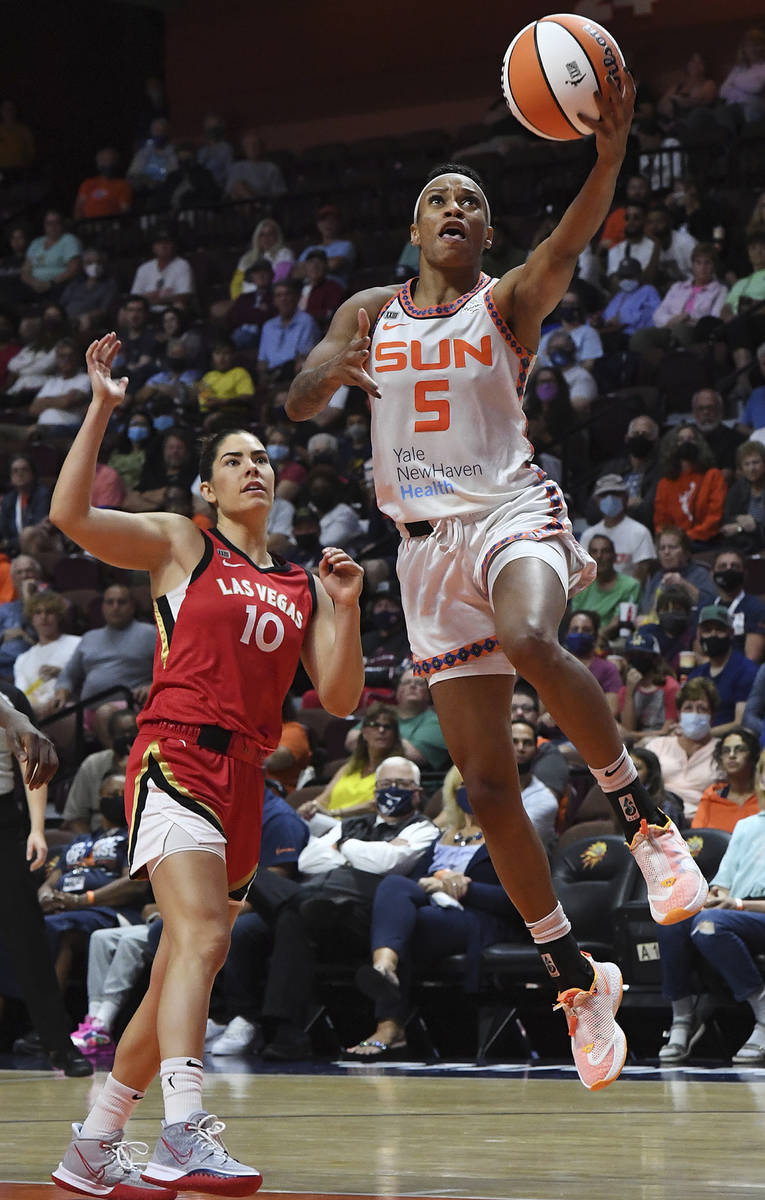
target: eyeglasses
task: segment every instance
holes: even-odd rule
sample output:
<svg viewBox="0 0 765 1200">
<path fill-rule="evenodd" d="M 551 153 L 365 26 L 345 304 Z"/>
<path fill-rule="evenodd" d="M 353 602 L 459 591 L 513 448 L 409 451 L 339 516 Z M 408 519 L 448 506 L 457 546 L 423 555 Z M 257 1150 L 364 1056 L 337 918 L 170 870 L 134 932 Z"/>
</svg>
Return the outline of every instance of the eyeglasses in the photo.
<svg viewBox="0 0 765 1200">
<path fill-rule="evenodd" d="M 379 722 L 365 722 L 363 727 L 372 728 L 381 731 L 386 731 L 393 730 L 394 726 L 391 724 Z"/>
</svg>

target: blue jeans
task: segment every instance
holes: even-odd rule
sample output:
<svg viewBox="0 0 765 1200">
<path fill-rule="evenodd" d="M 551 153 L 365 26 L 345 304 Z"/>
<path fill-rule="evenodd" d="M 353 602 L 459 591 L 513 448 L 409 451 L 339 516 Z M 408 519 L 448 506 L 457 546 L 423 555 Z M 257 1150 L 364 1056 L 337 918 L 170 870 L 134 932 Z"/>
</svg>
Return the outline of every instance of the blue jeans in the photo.
<svg viewBox="0 0 765 1200">
<path fill-rule="evenodd" d="M 752 955 L 765 950 L 765 913 L 713 908 L 700 912 L 690 919 L 671 926 L 657 928 L 660 949 L 664 995 L 670 1000 L 678 1000 L 692 994 L 691 974 L 694 961 L 694 952 L 700 953 L 726 982 L 738 1002 L 763 989 L 763 979 Z"/>
</svg>

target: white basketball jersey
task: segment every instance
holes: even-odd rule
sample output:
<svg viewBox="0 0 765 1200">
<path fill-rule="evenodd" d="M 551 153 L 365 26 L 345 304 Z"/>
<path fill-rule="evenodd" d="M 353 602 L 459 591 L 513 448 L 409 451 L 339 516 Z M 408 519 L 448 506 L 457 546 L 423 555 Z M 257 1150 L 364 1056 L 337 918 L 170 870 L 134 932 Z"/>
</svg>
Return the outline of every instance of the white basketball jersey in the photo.
<svg viewBox="0 0 765 1200">
<path fill-rule="evenodd" d="M 535 356 L 518 343 L 492 300 L 495 280 L 482 273 L 474 288 L 451 303 L 419 310 L 413 302 L 411 280 L 387 303 L 373 327 L 367 370 L 379 387 L 381 399 L 372 398 L 372 440 L 375 488 L 379 508 L 398 523 L 482 513 L 517 495 L 521 485 L 516 474 L 532 457 L 533 448 L 525 436 L 526 422 L 522 407 L 523 390 Z"/>
</svg>

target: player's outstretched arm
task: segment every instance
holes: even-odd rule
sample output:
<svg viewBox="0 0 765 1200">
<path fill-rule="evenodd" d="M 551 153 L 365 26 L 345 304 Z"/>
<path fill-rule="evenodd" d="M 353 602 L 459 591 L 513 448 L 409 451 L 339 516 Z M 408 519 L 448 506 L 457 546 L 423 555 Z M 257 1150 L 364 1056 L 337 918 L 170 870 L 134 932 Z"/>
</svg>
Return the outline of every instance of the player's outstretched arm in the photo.
<svg viewBox="0 0 765 1200">
<path fill-rule="evenodd" d="M 294 421 L 306 421 L 325 408 L 334 393 L 343 385 L 360 387 L 371 396 L 380 396 L 377 386 L 365 369 L 369 357 L 370 329 L 386 301 L 397 292 L 395 288 L 376 288 L 359 293 L 345 301 L 336 312 L 325 336 L 310 352 L 301 371 L 292 382 L 285 407 L 288 416 Z"/>
<path fill-rule="evenodd" d="M 179 515 L 170 513 L 134 514 L 91 507 L 90 499 L 100 446 L 111 415 L 123 400 L 128 379 L 112 379 L 111 366 L 122 345 L 114 334 L 110 333 L 90 345 L 85 355 L 92 391 L 92 398 L 81 426 L 62 466 L 51 500 L 50 519 L 65 534 L 94 556 L 115 566 L 152 571 L 168 561 L 177 542 L 185 537 L 194 543 L 201 542 L 201 534 L 195 525 Z"/>
<path fill-rule="evenodd" d="M 569 286 L 579 256 L 595 235 L 605 219 L 612 203 L 617 178 L 624 158 L 634 105 L 635 88 L 632 76 L 625 72 L 623 89 L 611 79 L 605 94 L 594 96 L 600 115 L 598 121 L 579 113 L 580 120 L 591 128 L 595 135 L 598 158 L 585 183 L 551 234 L 532 252 L 524 265 L 513 269 L 499 281 L 494 290 L 495 302 L 521 342 L 530 348 L 537 348 L 540 324 L 559 302 Z"/>
<path fill-rule="evenodd" d="M 303 648 L 302 661 L 318 693 L 323 708 L 337 716 L 347 716 L 357 708 L 364 684 L 364 669 L 360 635 L 360 617 L 359 598 L 363 583 L 363 569 L 342 548 L 326 547 L 319 565 L 319 580 L 317 584 L 317 610 L 311 621 Z"/>
</svg>

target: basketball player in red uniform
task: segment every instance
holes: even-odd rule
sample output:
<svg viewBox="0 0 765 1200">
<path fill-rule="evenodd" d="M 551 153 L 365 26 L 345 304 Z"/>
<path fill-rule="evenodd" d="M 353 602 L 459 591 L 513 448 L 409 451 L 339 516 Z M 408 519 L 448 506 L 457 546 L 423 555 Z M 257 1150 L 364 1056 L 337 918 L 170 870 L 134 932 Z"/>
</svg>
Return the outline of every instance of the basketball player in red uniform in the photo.
<svg viewBox="0 0 765 1200">
<path fill-rule="evenodd" d="M 452 163 L 432 171 L 415 205 L 410 240 L 420 248 L 420 276 L 403 287 L 372 288 L 347 300 L 291 385 L 286 411 L 294 421 L 312 418 L 343 383 L 360 386 L 370 394 L 375 485 L 379 507 L 395 520 L 403 538 L 397 564 L 415 671 L 426 676 L 449 751 L 461 773 L 499 876 L 531 932 L 568 1018 L 575 1064 L 586 1087 L 603 1088 L 619 1075 L 626 1053 L 625 1037 L 614 1019 L 622 993 L 621 973 L 614 964 L 594 962 L 580 953 L 552 887 L 546 855 L 523 809 L 511 738 L 510 701 L 514 669 L 534 685 L 609 797 L 647 882 L 653 915 L 662 924 L 687 918 L 703 905 L 707 887 L 676 828 L 653 805 L 640 783 L 600 688 L 591 673 L 559 644 L 557 633 L 570 593 L 590 582 L 595 566 L 574 538 L 558 486 L 532 465 L 521 400 L 544 320 L 569 288 L 579 255 L 592 239 L 609 210 L 632 118 L 635 86 L 628 75 L 596 97 L 600 120 L 584 120 L 595 134 L 598 161 L 553 233 L 531 253 L 526 263 L 494 281 L 481 273 L 481 257 L 492 236 L 489 204 L 476 173 Z"/>
<path fill-rule="evenodd" d="M 363 572 L 340 548 L 325 548 L 317 580 L 302 568 L 268 555 L 266 525 L 273 500 L 274 474 L 262 443 L 241 429 L 223 433 L 208 441 L 200 460 L 202 494 L 217 510 L 217 526 L 206 534 L 187 518 L 171 513 L 133 514 L 90 507 L 90 495 L 100 444 L 112 413 L 124 396 L 127 379 L 111 379 L 111 365 L 121 345 L 112 333 L 90 346 L 86 357 L 94 398 L 59 475 L 51 506 L 51 520 L 85 550 L 113 566 L 150 571 L 158 631 L 153 683 L 128 764 L 126 796 L 131 874 L 148 875 L 165 923 L 148 990 L 118 1045 L 111 1075 L 52 1177 L 59 1186 L 82 1195 L 114 1196 L 115 1200 L 169 1200 L 179 1191 L 198 1190 L 224 1196 L 250 1196 L 261 1183 L 260 1172 L 233 1159 L 220 1139 L 223 1123 L 204 1110 L 201 1097 L 203 1044 L 212 981 L 227 956 L 230 928 L 258 859 L 263 788 L 261 761 L 279 745 L 282 701 L 302 660 L 325 708 L 341 716 L 356 709 L 363 685 L 359 604 Z M 134 1164 L 123 1133 L 125 1122 L 159 1068 L 167 1117 L 150 1162 L 142 1170 Z"/>
</svg>

